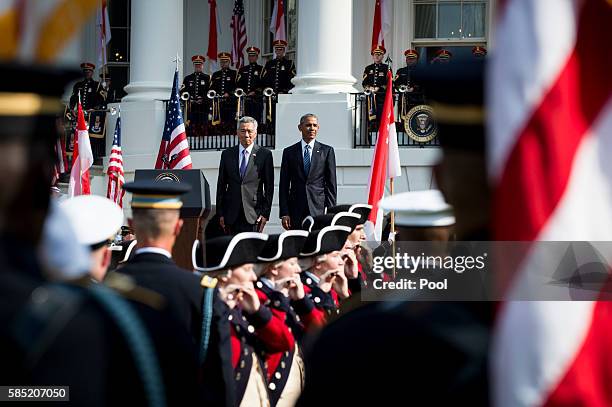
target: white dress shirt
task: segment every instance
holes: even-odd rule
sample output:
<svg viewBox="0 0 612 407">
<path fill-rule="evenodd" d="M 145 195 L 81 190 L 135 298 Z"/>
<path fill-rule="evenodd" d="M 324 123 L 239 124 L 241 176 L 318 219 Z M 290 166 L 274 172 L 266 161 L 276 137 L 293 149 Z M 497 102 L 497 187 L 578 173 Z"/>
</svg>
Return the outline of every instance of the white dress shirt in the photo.
<svg viewBox="0 0 612 407">
<path fill-rule="evenodd" d="M 310 146 L 309 150 L 309 154 L 311 165 L 312 163 L 312 157 L 315 141 L 314 139 L 308 143 L 306 143 L 302 138 L 301 143 L 302 158 L 304 155 L 304 151 L 306 147 L 306 145 Z"/>
<path fill-rule="evenodd" d="M 243 152 L 245 149 L 242 145 L 243 144 L 239 144 L 239 149 L 238 166 L 239 172 L 242 164 L 242 161 L 244 158 Z M 254 147 L 254 144 L 251 144 L 250 146 L 246 148 L 246 149 L 248 152 L 247 160 L 251 155 Z M 248 165 L 248 160 L 247 163 Z"/>
<path fill-rule="evenodd" d="M 172 257 L 171 253 L 164 249 L 156 247 L 142 247 L 144 248 L 140 248 L 135 251 L 135 255 L 146 253 L 153 253 L 163 255 L 170 259 L 172 258 Z"/>
</svg>

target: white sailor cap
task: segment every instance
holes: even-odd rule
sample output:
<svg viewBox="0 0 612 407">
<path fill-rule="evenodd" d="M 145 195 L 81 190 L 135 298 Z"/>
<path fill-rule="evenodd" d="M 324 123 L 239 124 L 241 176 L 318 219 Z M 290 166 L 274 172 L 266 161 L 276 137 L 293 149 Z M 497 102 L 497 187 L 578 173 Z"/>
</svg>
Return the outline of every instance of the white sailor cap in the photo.
<svg viewBox="0 0 612 407">
<path fill-rule="evenodd" d="M 438 227 L 454 225 L 455 219 L 452 207 L 445 201 L 442 193 L 438 190 L 426 190 L 422 191 L 413 191 L 397 194 L 383 198 L 379 203 L 379 207 L 386 211 L 395 211 L 395 222 L 397 226 L 418 227 Z"/>
<path fill-rule="evenodd" d="M 76 233 L 77 241 L 83 245 L 89 246 L 93 249 L 100 247 L 113 239 L 123 223 L 124 218 L 122 209 L 115 203 L 105 197 L 94 195 L 83 195 L 68 199 L 62 202 L 61 206 L 67 215 Z"/>
</svg>

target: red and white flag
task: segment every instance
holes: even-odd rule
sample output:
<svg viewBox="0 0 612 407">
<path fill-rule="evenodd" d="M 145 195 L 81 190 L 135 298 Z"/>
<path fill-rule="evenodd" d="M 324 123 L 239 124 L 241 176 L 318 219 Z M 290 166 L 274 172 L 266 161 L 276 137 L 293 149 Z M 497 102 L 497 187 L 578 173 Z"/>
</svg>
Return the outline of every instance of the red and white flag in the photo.
<svg viewBox="0 0 612 407">
<path fill-rule="evenodd" d="M 208 0 L 209 4 L 209 30 L 207 55 L 209 63 L 209 69 L 213 72 L 218 69 L 218 63 L 217 59 L 218 51 L 218 39 L 221 37 L 219 18 L 217 11 L 217 5 L 216 0 Z"/>
<path fill-rule="evenodd" d="M 384 197 L 385 187 L 387 179 L 391 179 L 401 176 L 401 169 L 394 114 L 393 103 L 393 95 L 391 91 L 386 92 L 380 124 L 369 180 L 369 185 L 368 204 L 372 206 L 369 217 L 364 226 L 368 241 L 373 241 L 380 242 L 382 233 L 383 212 L 378 206 L 379 201 Z M 392 82 L 393 78 L 390 70 L 387 74 L 387 89 L 392 89 Z"/>
<path fill-rule="evenodd" d="M 78 106 L 77 119 L 77 127 L 75 133 L 75 139 L 72 160 L 72 166 L 68 190 L 68 197 L 90 194 L 90 178 L 89 169 L 93 164 L 94 160 L 89 137 L 87 125 L 85 121 L 82 106 L 79 100 Z"/>
<path fill-rule="evenodd" d="M 607 0 L 507 0 L 501 11 L 496 37 L 496 49 L 490 61 L 487 89 L 489 118 L 488 160 L 494 188 L 493 224 L 495 241 L 612 241 L 612 59 L 604 55 L 612 34 L 612 4 Z M 612 406 L 612 301 L 596 301 L 601 293 L 594 291 L 591 301 L 508 301 L 500 307 L 494 333 L 491 363 L 493 406 Z M 528 286 L 527 281 L 537 261 L 536 251 L 531 251 L 520 259 L 507 290 L 508 298 L 517 298 Z"/>
<path fill-rule="evenodd" d="M 374 49 L 378 45 L 385 45 L 384 39 L 391 29 L 392 13 L 392 4 L 391 0 L 376 0 L 375 5 L 375 10 L 374 14 L 371 49 Z"/>
<path fill-rule="evenodd" d="M 107 56 L 107 46 L 111 39 L 111 31 L 109 19 L 108 10 L 107 0 L 100 0 L 101 4 L 97 11 L 97 21 L 99 54 L 98 55 L 98 59 L 100 66 L 106 65 L 108 61 Z"/>
<path fill-rule="evenodd" d="M 282 40 L 287 41 L 285 22 L 284 0 L 274 0 L 274 6 L 270 26 L 270 30 L 274 35 L 274 40 Z"/>
<path fill-rule="evenodd" d="M 121 144 L 121 129 L 120 116 L 116 123 L 113 141 L 107 172 L 108 177 L 107 198 L 113 201 L 120 207 L 122 207 L 122 203 L 125 192 L 123 188 L 124 182 L 124 174 Z"/>
</svg>

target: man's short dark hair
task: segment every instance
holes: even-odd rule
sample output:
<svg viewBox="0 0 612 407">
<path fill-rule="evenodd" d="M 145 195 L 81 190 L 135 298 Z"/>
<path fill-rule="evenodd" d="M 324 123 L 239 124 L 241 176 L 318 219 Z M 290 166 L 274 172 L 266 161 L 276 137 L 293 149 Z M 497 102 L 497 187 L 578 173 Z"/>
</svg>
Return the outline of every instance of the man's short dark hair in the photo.
<svg viewBox="0 0 612 407">
<path fill-rule="evenodd" d="M 318 118 L 315 114 L 309 113 L 308 113 L 304 115 L 300 118 L 300 125 L 302 125 L 306 120 L 307 119 L 311 117 L 317 120 L 317 124 L 318 122 Z"/>
</svg>

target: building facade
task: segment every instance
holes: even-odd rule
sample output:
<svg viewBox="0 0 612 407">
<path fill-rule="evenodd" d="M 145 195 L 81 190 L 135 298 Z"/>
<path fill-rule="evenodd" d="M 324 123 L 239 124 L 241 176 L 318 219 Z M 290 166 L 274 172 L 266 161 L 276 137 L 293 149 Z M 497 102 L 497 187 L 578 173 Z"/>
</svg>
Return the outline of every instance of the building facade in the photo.
<svg viewBox="0 0 612 407">
<path fill-rule="evenodd" d="M 277 184 L 283 148 L 298 141 L 300 137 L 297 127 L 299 117 L 305 113 L 316 113 L 320 118 L 319 141 L 334 146 L 337 158 L 339 203 L 361 202 L 367 199 L 367 185 L 373 153 L 373 148 L 354 148 L 355 109 L 353 93 L 362 91 L 361 80 L 364 67 L 371 63 L 370 49 L 375 0 L 285 0 L 288 47 L 288 56 L 296 62 L 297 74 L 293 95 L 281 95 L 278 102 L 274 159 Z M 163 101 L 169 94 L 178 54 L 181 77 L 192 72 L 191 55 L 207 53 L 209 28 L 209 2 L 200 0 L 109 0 L 112 39 L 109 45 L 107 71 L 112 75 L 114 83 L 124 85 L 127 94 L 120 103 L 124 160 L 127 179 L 132 178 L 135 169 L 153 167 L 159 146 L 165 115 Z M 441 47 L 455 54 L 470 52 L 474 46 L 492 47 L 491 29 L 496 4 L 495 0 L 389 0 L 390 29 L 385 36 L 385 46 L 394 72 L 404 66 L 404 49 L 415 48 L 420 54 L 419 63 L 427 64 Z M 435 147 L 413 148 L 400 148 L 402 176 L 395 181 L 396 192 L 434 188 L 432 167 L 439 158 L 439 150 Z M 272 56 L 272 35 L 269 29 L 273 0 L 244 0 L 248 44 L 262 49 L 261 64 Z M 216 0 L 220 33 L 218 40 L 218 51 L 231 51 L 232 32 L 229 26 L 234 4 L 234 0 Z M 193 167 L 203 169 L 214 197 L 220 151 L 192 151 Z M 98 57 L 96 21 L 85 29 L 82 40 L 83 59 L 96 61 Z M 95 188 L 105 192 L 105 182 L 101 174 L 92 181 Z M 270 227 L 278 228 L 278 208 L 276 197 Z M 113 129 L 115 117 L 110 117 L 107 129 Z"/>
</svg>

